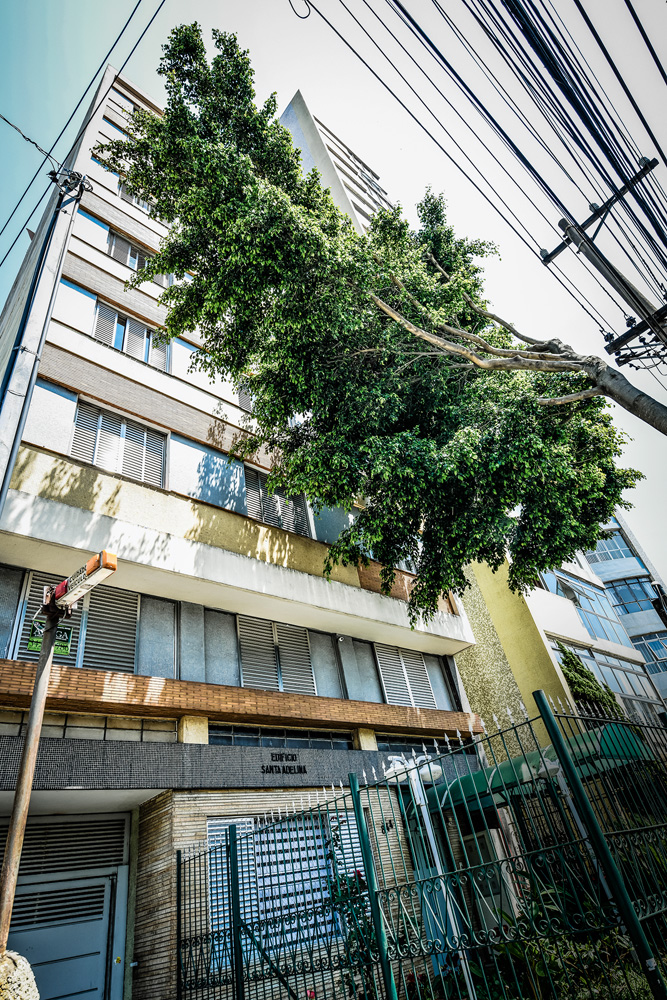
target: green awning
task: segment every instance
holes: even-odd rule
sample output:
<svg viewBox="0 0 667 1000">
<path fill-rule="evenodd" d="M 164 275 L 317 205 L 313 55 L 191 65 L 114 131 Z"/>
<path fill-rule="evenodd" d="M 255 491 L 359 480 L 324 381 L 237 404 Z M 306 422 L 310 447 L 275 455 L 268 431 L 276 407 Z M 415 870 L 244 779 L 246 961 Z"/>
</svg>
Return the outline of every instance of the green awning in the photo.
<svg viewBox="0 0 667 1000">
<path fill-rule="evenodd" d="M 541 750 L 536 750 L 519 757 L 508 759 L 498 764 L 427 788 L 427 799 L 431 810 L 445 809 L 465 803 L 468 808 L 483 808 L 492 804 L 502 805 L 509 794 L 540 779 L 549 778 L 548 764 L 559 764 L 554 747 L 550 745 Z M 654 756 L 649 748 L 630 726 L 618 723 L 609 723 L 600 728 L 576 734 L 567 739 L 568 748 L 582 779 L 593 777 L 633 762 L 654 760 Z"/>
</svg>

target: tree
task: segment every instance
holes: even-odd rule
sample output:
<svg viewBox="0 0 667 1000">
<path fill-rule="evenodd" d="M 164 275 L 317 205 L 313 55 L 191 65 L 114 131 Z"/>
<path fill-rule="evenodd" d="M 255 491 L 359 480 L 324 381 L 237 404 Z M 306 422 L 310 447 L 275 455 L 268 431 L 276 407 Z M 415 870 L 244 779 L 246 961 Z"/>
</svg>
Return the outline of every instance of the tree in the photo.
<svg viewBox="0 0 667 1000">
<path fill-rule="evenodd" d="M 623 717 L 623 713 L 611 689 L 606 685 L 602 685 L 574 651 L 558 640 L 557 645 L 560 655 L 560 666 L 576 704 L 585 703 L 585 707 L 591 708 L 606 716 Z"/>
<path fill-rule="evenodd" d="M 170 228 L 159 251 L 131 281 L 136 286 L 158 273 L 174 273 L 179 280 L 161 295 L 168 312 L 165 336 L 174 337 L 197 328 L 205 344 L 195 363 L 212 375 L 222 373 L 251 391 L 254 402 L 252 423 L 236 451 L 247 456 L 263 444 L 273 456 L 272 484 L 293 493 L 304 492 L 316 510 L 326 506 L 358 511 L 356 518 L 329 550 L 326 566 L 375 558 L 383 564 L 382 584 L 389 589 L 396 565 L 408 558 L 418 571 L 410 602 L 411 617 L 434 612 L 440 593 L 467 587 L 464 569 L 472 560 L 486 561 L 496 570 L 510 553 L 510 587 L 521 590 L 535 584 L 538 571 L 558 565 L 580 548 L 593 548 L 606 522 L 640 474 L 617 466 L 623 436 L 614 427 L 602 391 L 622 403 L 621 376 L 596 359 L 582 358 L 558 341 L 540 342 L 523 335 L 486 309 L 479 259 L 495 250 L 489 243 L 458 238 L 446 221 L 444 198 L 428 191 L 418 208 L 420 228 L 412 232 L 399 208 L 378 214 L 366 235 L 359 235 L 322 186 L 316 170 L 305 175 L 289 134 L 276 119 L 276 97 L 256 108 L 250 62 L 233 35 L 214 31 L 215 56 L 209 64 L 198 24 L 173 29 L 159 66 L 169 97 L 162 117 L 137 110 L 128 123 L 128 138 L 111 142 L 98 153 Z"/>
</svg>

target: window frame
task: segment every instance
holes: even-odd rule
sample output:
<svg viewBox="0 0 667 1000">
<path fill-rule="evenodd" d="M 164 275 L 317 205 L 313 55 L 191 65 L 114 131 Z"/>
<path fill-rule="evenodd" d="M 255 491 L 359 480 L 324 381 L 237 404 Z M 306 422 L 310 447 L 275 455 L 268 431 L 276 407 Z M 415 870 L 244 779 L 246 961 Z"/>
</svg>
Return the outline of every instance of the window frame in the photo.
<svg viewBox="0 0 667 1000">
<path fill-rule="evenodd" d="M 96 300 L 91 335 L 95 341 L 134 360 L 146 365 L 163 374 L 171 374 L 171 366 L 172 354 L 170 341 L 165 342 L 165 365 L 164 369 L 152 363 L 151 359 L 154 347 L 154 338 L 159 334 L 158 330 L 141 318 L 124 313 L 114 304 L 98 296 Z M 137 358 L 126 350 L 130 320 L 137 322 L 144 328 L 146 346 L 144 350 L 144 358 Z M 96 335 L 100 306 L 107 308 L 115 313 L 113 344 L 107 344 Z M 117 346 L 119 324 L 123 326 L 123 333 L 121 347 Z"/>
<path fill-rule="evenodd" d="M 650 574 L 636 576 L 607 581 L 604 588 L 609 592 L 611 604 L 618 616 L 654 610 L 652 602 L 658 597 L 652 584 Z M 618 590 L 624 586 L 628 588 L 634 600 L 626 601 L 620 598 Z M 643 588 L 644 597 L 638 597 L 632 587 Z M 648 603 L 649 607 L 643 608 L 641 603 Z M 651 591 L 653 597 L 648 597 L 647 590 Z M 634 605 L 638 606 L 632 610 L 628 609 Z M 620 603 L 613 603 L 617 598 Z"/>
</svg>

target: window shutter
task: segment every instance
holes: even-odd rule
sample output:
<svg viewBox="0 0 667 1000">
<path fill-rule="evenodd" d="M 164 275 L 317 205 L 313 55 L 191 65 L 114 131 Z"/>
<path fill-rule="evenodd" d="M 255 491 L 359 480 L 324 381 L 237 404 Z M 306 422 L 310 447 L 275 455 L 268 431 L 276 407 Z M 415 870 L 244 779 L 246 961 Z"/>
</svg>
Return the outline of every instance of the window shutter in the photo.
<svg viewBox="0 0 667 1000">
<path fill-rule="evenodd" d="M 120 235 L 114 233 L 112 241 L 110 238 L 110 253 L 113 258 L 126 265 L 128 264 L 128 260 L 130 248 L 130 243 Z"/>
<path fill-rule="evenodd" d="M 99 416 L 100 412 L 97 408 L 87 403 L 79 401 L 77 408 L 71 454 L 74 458 L 87 463 L 92 463 L 94 458 Z"/>
<path fill-rule="evenodd" d="M 156 332 L 152 332 L 151 337 L 150 356 L 149 360 L 151 365 L 162 371 L 167 371 L 168 353 L 168 343 L 162 340 L 157 340 Z"/>
<path fill-rule="evenodd" d="M 115 330 L 117 314 L 115 310 L 102 303 L 98 303 L 98 308 L 94 334 L 95 338 L 102 342 L 108 346 L 114 346 Z"/>
<path fill-rule="evenodd" d="M 125 183 L 122 183 L 120 189 L 120 195 L 123 200 L 127 202 L 132 204 L 134 201 L 134 195 L 130 194 Z"/>
<path fill-rule="evenodd" d="M 422 654 L 418 651 L 402 649 L 400 651 L 412 696 L 413 703 L 416 707 L 431 708 L 436 708 L 435 700 Z"/>
<path fill-rule="evenodd" d="M 94 460 L 95 465 L 113 472 L 118 471 L 119 463 L 120 446 L 123 422 L 121 417 L 113 413 L 102 411 L 101 416 L 96 452 Z"/>
<path fill-rule="evenodd" d="M 278 674 L 272 622 L 243 616 L 237 616 L 238 630 L 242 669 L 243 687 L 270 690 L 279 690 Z"/>
<path fill-rule="evenodd" d="M 397 705 L 412 706 L 413 704 L 402 662 L 398 649 L 380 644 L 374 644 L 386 697 L 387 703 Z"/>
<path fill-rule="evenodd" d="M 248 515 L 262 521 L 261 489 L 258 471 L 247 466 L 244 468 L 246 489 L 246 500 Z"/>
<path fill-rule="evenodd" d="M 316 694 L 307 630 L 299 627 L 276 623 L 276 631 L 282 680 L 282 689 L 286 692 L 310 695 Z"/>
<path fill-rule="evenodd" d="M 238 394 L 238 398 L 239 406 L 244 410 L 248 412 L 252 412 L 252 397 L 247 387 L 244 385 L 239 387 Z"/>
<path fill-rule="evenodd" d="M 125 351 L 129 355 L 142 361 L 145 361 L 146 349 L 146 329 L 145 325 L 130 317 L 127 321 L 127 329 Z"/>
<path fill-rule="evenodd" d="M 168 287 L 169 283 L 167 275 L 163 274 L 154 275 L 153 280 L 155 283 L 162 287 Z"/>
<path fill-rule="evenodd" d="M 164 435 L 147 428 L 146 433 L 145 456 L 143 480 L 149 484 L 160 487 L 164 486 L 164 472 L 166 439 Z"/>
<path fill-rule="evenodd" d="M 87 619 L 82 667 L 92 669 L 102 669 L 134 673 L 138 602 L 138 598 L 136 594 L 105 586 L 91 590 Z"/>
<path fill-rule="evenodd" d="M 56 576 L 33 571 L 28 590 L 25 613 L 16 658 L 32 662 L 38 661 L 39 653 L 26 650 L 33 617 L 42 605 L 43 601 L 43 586 L 53 586 L 62 581 L 63 577 Z M 77 609 L 64 624 L 71 625 L 73 629 L 69 656 L 54 655 L 54 662 L 65 665 L 72 666 L 76 665 L 80 629 L 82 602 L 80 601 Z"/>
<path fill-rule="evenodd" d="M 131 421 L 126 421 L 122 471 L 123 475 L 143 481 L 144 474 L 145 428 Z"/>
<path fill-rule="evenodd" d="M 300 494 L 284 500 L 283 503 L 289 505 L 289 511 L 290 525 L 286 525 L 284 518 L 282 525 L 306 537 L 311 537 L 310 526 L 306 499 L 304 495 Z"/>
<path fill-rule="evenodd" d="M 277 527 L 282 527 L 282 520 L 280 510 L 280 503 L 278 493 L 269 494 L 267 487 L 267 475 L 258 471 L 258 478 L 260 487 L 262 510 L 262 519 L 266 524 Z"/>
</svg>

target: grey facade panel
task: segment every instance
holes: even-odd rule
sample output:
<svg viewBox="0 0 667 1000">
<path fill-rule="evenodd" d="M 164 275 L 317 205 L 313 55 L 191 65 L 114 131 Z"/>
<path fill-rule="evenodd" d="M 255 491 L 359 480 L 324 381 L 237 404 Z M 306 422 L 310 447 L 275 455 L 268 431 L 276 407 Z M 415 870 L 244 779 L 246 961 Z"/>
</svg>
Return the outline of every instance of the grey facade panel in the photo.
<svg viewBox="0 0 667 1000">
<path fill-rule="evenodd" d="M 444 676 L 443 671 L 439 657 L 427 654 L 423 654 L 423 658 L 431 685 L 437 708 L 445 710 L 455 710 L 452 698 Z"/>
<path fill-rule="evenodd" d="M 658 631 L 664 631 L 665 626 L 656 611 L 649 610 L 619 615 L 621 623 L 631 637 Z"/>
<path fill-rule="evenodd" d="M 145 744 L 44 738 L 40 742 L 34 786 L 34 790 L 56 790 L 74 787 L 82 789 L 117 789 L 170 788 L 180 790 L 196 789 L 271 788 L 275 787 L 314 788 L 348 783 L 348 773 L 382 773 L 381 762 L 389 763 L 388 755 L 375 751 L 315 750 L 277 750 L 266 748 L 178 744 Z M 0 790 L 12 790 L 15 782 L 23 739 L 3 735 L 0 739 Z M 468 755 L 456 754 L 444 761 L 445 775 L 451 778 L 479 768 L 477 758 Z"/>
<path fill-rule="evenodd" d="M 203 606 L 185 602 L 180 603 L 179 654 L 180 679 L 201 682 L 206 682 L 205 655 L 205 614 Z"/>
<path fill-rule="evenodd" d="M 0 569 L 0 656 L 4 657 L 8 656 L 14 623 L 18 607 L 23 577 L 23 570 L 3 565 Z"/>
<path fill-rule="evenodd" d="M 206 682 L 241 687 L 241 680 L 238 653 L 238 641 L 235 615 L 212 609 L 204 609 L 205 662 Z"/>
<path fill-rule="evenodd" d="M 141 601 L 137 649 L 137 673 L 141 675 L 174 678 L 175 611 L 174 602 L 143 596 Z"/>
<path fill-rule="evenodd" d="M 647 575 L 648 571 L 639 559 L 632 557 L 631 558 L 613 559 L 597 562 L 591 566 L 596 575 L 604 582 L 630 577 L 642 577 Z"/>
<path fill-rule="evenodd" d="M 382 690 L 372 648 L 369 643 L 353 640 L 346 636 L 339 643 L 339 651 L 348 697 L 352 700 L 357 700 L 383 703 L 385 699 Z"/>
<path fill-rule="evenodd" d="M 312 666 L 318 695 L 342 699 L 346 696 L 343 691 L 338 663 L 334 646 L 335 638 L 327 634 L 311 631 L 309 635 Z"/>
</svg>

